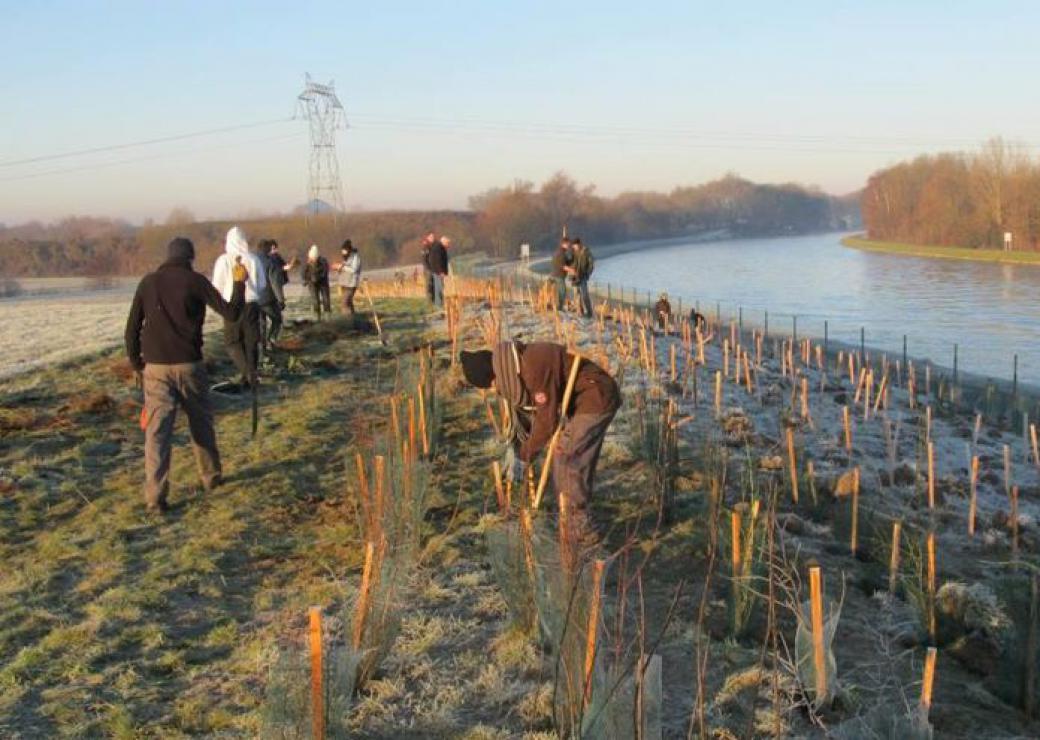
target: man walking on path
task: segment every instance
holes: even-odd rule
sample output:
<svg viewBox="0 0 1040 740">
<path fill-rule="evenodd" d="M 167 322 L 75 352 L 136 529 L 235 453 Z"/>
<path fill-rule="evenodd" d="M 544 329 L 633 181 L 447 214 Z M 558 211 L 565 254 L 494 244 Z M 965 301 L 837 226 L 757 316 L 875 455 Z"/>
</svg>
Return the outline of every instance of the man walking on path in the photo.
<svg viewBox="0 0 1040 740">
<path fill-rule="evenodd" d="M 435 241 L 431 247 L 429 257 L 429 266 L 434 280 L 434 304 L 443 308 L 444 304 L 444 282 L 449 270 L 449 257 L 447 249 L 451 242 L 448 237 L 442 236 L 439 240 Z"/>
<path fill-rule="evenodd" d="M 588 289 L 588 282 L 594 270 L 594 262 L 591 252 L 582 242 L 580 238 L 575 238 L 572 243 L 573 251 L 573 258 L 569 271 L 578 294 L 580 311 L 582 316 L 591 317 L 593 313 L 591 301 Z"/>
<path fill-rule="evenodd" d="M 260 259 L 250 251 L 248 242 L 242 229 L 236 226 L 227 232 L 224 254 L 218 257 L 215 263 L 212 282 L 226 302 L 230 300 L 233 288 L 232 267 L 240 262 L 248 272 L 245 290 L 245 307 L 240 317 L 234 321 L 225 320 L 224 329 L 225 342 L 228 352 L 240 375 L 240 385 L 247 386 L 254 382 L 258 363 L 261 338 L 261 320 L 259 302 L 267 286 L 267 279 Z"/>
<path fill-rule="evenodd" d="M 565 237 L 561 240 L 558 250 L 554 253 L 551 263 L 551 276 L 555 289 L 556 308 L 561 311 L 565 309 L 566 297 L 567 269 L 572 264 L 572 255 L 570 245 L 570 240 Z"/>
<path fill-rule="evenodd" d="M 311 296 L 313 309 L 316 317 L 320 322 L 323 310 L 327 316 L 331 311 L 329 276 L 329 265 L 325 258 L 321 257 L 317 245 L 312 245 L 308 251 L 307 260 L 303 270 L 303 283 L 307 286 Z"/>
<path fill-rule="evenodd" d="M 338 274 L 338 283 L 343 292 L 343 305 L 344 311 L 352 316 L 355 314 L 354 297 L 360 283 L 362 266 L 360 255 L 349 238 L 343 242 L 341 249 L 342 261 L 335 264 L 333 268 Z"/>
<path fill-rule="evenodd" d="M 194 248 L 190 239 L 176 238 L 167 245 L 168 258 L 156 271 L 145 276 L 138 285 L 127 321 L 125 343 L 128 359 L 135 371 L 143 374 L 144 406 L 141 422 L 145 432 L 145 500 L 149 510 L 167 511 L 172 440 L 177 408 L 183 408 L 188 417 L 190 436 L 199 473 L 206 489 L 211 490 L 221 483 L 222 469 L 215 436 L 206 369 L 202 360 L 203 327 L 207 305 L 229 322 L 235 322 L 243 312 L 248 271 L 240 256 L 229 270 L 233 287 L 228 301 L 200 274 L 193 271 Z"/>
<path fill-rule="evenodd" d="M 285 307 L 284 286 L 287 279 L 283 262 L 273 259 L 272 250 L 277 244 L 276 240 L 266 239 L 259 242 L 257 255 L 261 262 L 267 285 L 261 293 L 259 302 L 261 327 L 261 339 L 265 352 L 270 352 L 280 333 L 283 321 L 282 317 Z"/>
<path fill-rule="evenodd" d="M 429 232 L 423 239 L 422 243 L 421 258 L 423 269 L 423 274 L 425 282 L 426 294 L 431 303 L 436 304 L 435 280 L 430 264 L 430 256 L 435 240 L 435 236 L 433 232 Z"/>
<path fill-rule="evenodd" d="M 574 358 L 561 344 L 538 342 L 525 345 L 519 342 L 501 342 L 494 349 L 460 353 L 464 377 L 472 385 L 479 388 L 494 388 L 511 408 L 511 451 L 515 459 L 530 464 L 550 442 L 563 414 L 563 429 L 553 454 L 552 477 L 557 495 L 564 494 L 569 502 L 579 536 L 592 535 L 586 511 L 591 498 L 596 468 L 606 433 L 621 404 L 620 389 L 609 373 L 587 359 L 582 358 L 568 409 L 560 409 Z M 511 474 L 516 480 L 521 466 L 513 461 Z"/>
</svg>

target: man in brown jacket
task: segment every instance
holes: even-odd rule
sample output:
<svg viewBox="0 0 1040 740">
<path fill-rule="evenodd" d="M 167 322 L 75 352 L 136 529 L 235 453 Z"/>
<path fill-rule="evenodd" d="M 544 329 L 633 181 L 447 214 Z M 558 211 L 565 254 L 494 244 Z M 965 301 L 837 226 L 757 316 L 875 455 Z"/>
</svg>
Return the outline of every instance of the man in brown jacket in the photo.
<svg viewBox="0 0 1040 740">
<path fill-rule="evenodd" d="M 227 321 L 235 322 L 243 313 L 247 269 L 239 258 L 231 267 L 232 287 L 230 300 L 226 301 L 206 277 L 193 270 L 194 248 L 190 239 L 177 238 L 168 243 L 168 259 L 156 271 L 145 276 L 138 285 L 126 325 L 125 342 L 128 359 L 135 371 L 143 375 L 144 405 L 141 424 L 145 432 L 145 498 L 148 509 L 162 513 L 166 511 L 174 424 L 178 408 L 183 408 L 188 418 L 190 436 L 203 485 L 208 491 L 220 484 L 222 472 L 208 392 L 209 383 L 202 355 L 202 331 L 207 307 L 213 309 Z"/>
<path fill-rule="evenodd" d="M 525 345 L 519 342 L 502 342 L 493 349 L 460 353 L 463 372 L 468 382 L 479 388 L 495 388 L 512 409 L 513 448 L 520 461 L 530 463 L 548 445 L 563 413 L 565 420 L 553 457 L 553 483 L 557 493 L 565 495 L 577 517 L 584 519 L 591 496 L 597 463 L 607 430 L 621 404 L 621 394 L 616 382 L 606 371 L 587 359 L 582 358 L 568 409 L 560 409 L 574 356 L 556 343 L 538 342 Z"/>
</svg>

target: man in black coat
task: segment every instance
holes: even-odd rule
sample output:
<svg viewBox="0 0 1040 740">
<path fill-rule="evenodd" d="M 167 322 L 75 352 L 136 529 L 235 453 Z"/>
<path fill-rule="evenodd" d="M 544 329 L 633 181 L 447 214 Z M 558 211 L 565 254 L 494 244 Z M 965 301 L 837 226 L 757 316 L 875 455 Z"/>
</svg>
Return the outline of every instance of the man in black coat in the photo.
<svg viewBox="0 0 1040 740">
<path fill-rule="evenodd" d="M 126 326 L 125 343 L 128 359 L 135 371 L 143 375 L 144 403 L 141 424 L 145 432 L 145 500 L 149 509 L 164 512 L 167 508 L 173 431 L 178 407 L 183 408 L 188 417 L 190 435 L 200 475 L 207 491 L 220 484 L 222 472 L 213 423 L 213 413 L 209 398 L 209 383 L 202 355 L 203 327 L 207 305 L 228 321 L 237 321 L 243 311 L 247 271 L 240 259 L 232 268 L 233 287 L 230 301 L 226 301 L 207 278 L 191 269 L 195 254 L 192 241 L 177 237 L 168 244 L 168 259 L 154 272 L 142 278 L 135 293 Z"/>
<path fill-rule="evenodd" d="M 449 270 L 449 259 L 447 247 L 450 243 L 450 238 L 442 236 L 439 240 L 435 241 L 429 251 L 429 267 L 434 283 L 434 303 L 439 306 L 444 307 L 444 282 Z"/>
</svg>

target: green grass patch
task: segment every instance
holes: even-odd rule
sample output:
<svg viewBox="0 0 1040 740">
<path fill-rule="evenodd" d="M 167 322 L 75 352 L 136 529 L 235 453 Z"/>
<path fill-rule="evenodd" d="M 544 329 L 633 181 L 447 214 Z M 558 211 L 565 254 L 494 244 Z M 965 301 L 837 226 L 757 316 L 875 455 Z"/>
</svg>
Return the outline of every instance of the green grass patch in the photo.
<svg viewBox="0 0 1040 740">
<path fill-rule="evenodd" d="M 869 240 L 859 236 L 842 238 L 841 243 L 847 247 L 873 252 L 925 258 L 938 258 L 969 261 L 991 262 L 1015 264 L 1040 265 L 1040 252 L 1008 251 L 978 248 L 925 245 Z"/>
</svg>

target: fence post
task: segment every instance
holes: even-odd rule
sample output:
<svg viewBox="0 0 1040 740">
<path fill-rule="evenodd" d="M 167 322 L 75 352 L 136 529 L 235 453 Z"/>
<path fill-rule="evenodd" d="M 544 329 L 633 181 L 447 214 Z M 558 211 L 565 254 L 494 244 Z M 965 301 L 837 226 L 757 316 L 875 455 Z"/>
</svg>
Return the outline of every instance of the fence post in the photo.
<svg viewBox="0 0 1040 740">
<path fill-rule="evenodd" d="M 864 364 L 865 352 L 865 328 L 861 326 L 861 333 L 860 359 L 860 364 Z"/>
<path fill-rule="evenodd" d="M 743 339 L 743 310 L 742 306 L 738 306 L 738 328 L 740 340 L 742 343 Z"/>
<path fill-rule="evenodd" d="M 309 640 L 311 671 L 311 692 L 312 732 L 314 740 L 324 740 L 325 734 L 323 671 L 321 608 L 317 606 L 312 606 L 309 611 Z"/>
<path fill-rule="evenodd" d="M 792 319 L 792 351 L 795 344 L 797 344 L 797 316 L 793 314 Z"/>
<path fill-rule="evenodd" d="M 768 310 L 765 310 L 764 315 L 764 341 L 768 342 L 769 334 L 769 317 Z"/>
<path fill-rule="evenodd" d="M 720 302 L 716 301 L 716 324 L 721 328 L 721 307 Z"/>
<path fill-rule="evenodd" d="M 829 325 L 827 319 L 824 322 L 824 356 L 826 362 L 826 357 L 828 353 L 829 341 Z"/>
<path fill-rule="evenodd" d="M 903 372 L 908 372 L 907 349 L 907 336 L 905 333 L 903 336 L 902 363 L 902 368 Z"/>
</svg>

